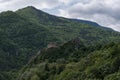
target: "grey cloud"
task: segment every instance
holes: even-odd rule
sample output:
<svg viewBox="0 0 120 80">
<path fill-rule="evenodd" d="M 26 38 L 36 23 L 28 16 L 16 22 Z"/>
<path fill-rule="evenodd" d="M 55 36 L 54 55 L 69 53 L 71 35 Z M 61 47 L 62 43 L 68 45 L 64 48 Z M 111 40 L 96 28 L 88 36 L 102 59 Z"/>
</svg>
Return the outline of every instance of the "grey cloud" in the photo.
<svg viewBox="0 0 120 80">
<path fill-rule="evenodd" d="M 49 0 L 8 0 L 10 1 L 6 0 L 5 1 L 1 0 L 0 5 L 0 11 L 12 10 L 16 10 L 20 8 L 22 8 L 28 6 L 34 6 L 40 9 L 42 9 L 46 8 L 51 9 L 59 5 L 60 4 L 58 0 L 51 0 L 53 1 Z"/>
<path fill-rule="evenodd" d="M 120 14 L 116 14 L 120 12 L 120 7 L 116 8 L 112 8 L 114 7 L 111 5 L 109 5 L 105 4 L 103 0 L 99 1 L 99 0 L 98 1 L 94 0 L 90 3 L 86 4 L 78 3 L 74 5 L 70 8 L 69 9 L 69 13 L 74 13 L 72 12 L 79 13 L 89 15 L 101 14 L 105 14 L 106 15 L 111 16 L 117 19 L 117 18 L 120 19 Z M 115 3 L 114 5 L 116 5 Z M 119 2 L 120 4 L 120 1 Z"/>
<path fill-rule="evenodd" d="M 90 0 L 92 1 L 85 4 L 78 1 L 75 5 L 74 3 L 71 7 L 66 8 L 66 10 L 62 9 L 61 11 L 61 15 L 65 15 L 66 13 L 66 17 L 76 18 L 80 18 L 90 20 L 97 22 L 102 25 L 105 26 L 111 27 L 112 28 L 118 31 L 120 31 L 120 25 L 119 27 L 120 23 L 120 13 L 119 15 L 120 11 L 120 4 L 119 6 L 120 0 L 113 0 L 115 1 L 111 0 L 107 1 L 109 0 Z"/>
<path fill-rule="evenodd" d="M 10 0 L 0 0 L 1 3 L 5 2 L 10 1 Z M 11 0 L 11 1 L 13 1 Z"/>
<path fill-rule="evenodd" d="M 120 11 L 120 4 L 119 6 L 120 0 L 0 0 L 0 13 L 1 11 L 12 10 L 14 11 L 20 8 L 22 8 L 28 6 L 34 6 L 39 9 L 43 10 L 47 10 L 48 12 L 53 11 L 52 13 L 59 16 L 62 16 L 70 18 L 75 18 L 91 20 L 97 22 L 102 25 L 105 26 L 111 27 L 112 28 L 118 31 L 120 31 L 120 13 L 119 15 Z"/>
</svg>

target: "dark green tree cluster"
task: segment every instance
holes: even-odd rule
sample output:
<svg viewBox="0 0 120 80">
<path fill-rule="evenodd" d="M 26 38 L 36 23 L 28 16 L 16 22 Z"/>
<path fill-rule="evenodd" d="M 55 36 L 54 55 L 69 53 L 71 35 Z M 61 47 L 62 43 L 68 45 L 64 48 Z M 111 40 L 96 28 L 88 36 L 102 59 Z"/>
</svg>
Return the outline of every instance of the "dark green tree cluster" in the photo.
<svg viewBox="0 0 120 80">
<path fill-rule="evenodd" d="M 18 79 L 21 80 L 119 80 L 120 78 L 120 43 L 112 43 L 105 45 L 101 45 L 101 47 L 97 46 L 85 46 L 81 43 L 83 45 L 77 46 L 79 47 L 76 51 L 75 46 L 78 45 L 72 42 L 74 41 L 68 41 L 70 42 L 66 43 L 63 45 L 56 48 L 43 49 L 43 51 L 33 59 L 32 59 L 30 63 L 28 64 L 21 70 L 20 75 Z"/>
<path fill-rule="evenodd" d="M 18 10 L 14 12 L 10 11 L 0 13 L 0 80 L 6 80 L 4 79 L 10 80 L 14 80 L 10 77 L 15 73 L 16 73 L 15 77 L 16 77 L 18 70 L 22 68 L 25 64 L 26 65 L 33 55 L 35 55 L 39 50 L 43 53 L 44 53 L 40 59 L 41 62 L 46 61 L 51 62 L 55 61 L 56 62 L 65 62 L 65 63 L 74 61 L 75 62 L 79 61 L 80 57 L 83 56 L 87 55 L 85 54 L 96 49 L 91 49 L 90 45 L 95 47 L 95 44 L 102 44 L 112 42 L 118 42 L 120 39 L 120 33 L 108 28 L 103 27 L 94 22 L 79 20 L 63 18 L 64 17 L 59 17 L 48 14 L 33 7 L 30 6 L 25 8 Z M 61 46 L 62 47 L 58 47 L 51 49 L 40 50 L 45 47 L 50 42 L 58 42 Z M 76 38 L 77 37 L 81 38 L 79 43 L 79 40 L 74 42 L 69 41 L 69 46 L 66 42 L 72 39 Z M 82 41 L 85 45 L 81 45 L 81 40 Z M 89 46 L 89 49 L 85 48 L 85 46 Z M 98 50 L 100 46 L 101 45 L 98 45 Z M 75 46 L 73 45 L 77 43 L 77 45 Z M 69 59 L 66 62 L 65 59 Z M 49 61 L 44 59 L 49 59 Z M 80 44 L 82 47 L 79 47 Z M 79 53 L 83 53 L 84 54 L 79 54 Z M 54 54 L 51 52 L 55 52 Z M 54 55 L 56 56 L 51 56 Z M 37 59 L 36 62 L 37 64 Z"/>
</svg>

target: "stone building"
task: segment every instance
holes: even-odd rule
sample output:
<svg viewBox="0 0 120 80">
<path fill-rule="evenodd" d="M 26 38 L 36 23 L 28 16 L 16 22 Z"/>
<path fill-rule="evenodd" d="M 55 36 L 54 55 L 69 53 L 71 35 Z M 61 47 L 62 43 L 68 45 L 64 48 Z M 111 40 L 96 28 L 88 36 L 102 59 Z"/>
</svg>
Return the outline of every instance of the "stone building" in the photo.
<svg viewBox="0 0 120 80">
<path fill-rule="evenodd" d="M 50 42 L 47 46 L 47 48 L 51 48 L 56 47 L 59 45 L 55 42 Z"/>
</svg>

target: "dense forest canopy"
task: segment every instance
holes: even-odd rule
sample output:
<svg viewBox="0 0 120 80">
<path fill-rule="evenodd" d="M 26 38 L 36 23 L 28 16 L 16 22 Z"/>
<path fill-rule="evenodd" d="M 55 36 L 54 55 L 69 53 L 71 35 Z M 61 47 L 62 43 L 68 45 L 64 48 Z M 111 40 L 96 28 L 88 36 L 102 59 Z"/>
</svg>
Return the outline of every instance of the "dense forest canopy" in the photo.
<svg viewBox="0 0 120 80">
<path fill-rule="evenodd" d="M 120 43 L 110 43 L 106 45 L 89 46 L 89 47 L 82 44 L 82 43 L 79 45 L 72 41 L 70 41 L 61 46 L 51 48 L 43 49 L 40 54 L 36 56 L 22 69 L 20 73 L 19 80 L 119 80 L 120 78 Z"/>
<path fill-rule="evenodd" d="M 82 20 L 73 19 L 69 19 L 48 14 L 31 6 L 25 8 L 14 11 L 16 12 L 10 11 L 0 13 L 0 80 L 16 80 L 19 74 L 19 79 L 22 80 L 47 80 L 45 79 L 52 80 L 63 80 L 74 79 L 78 80 L 85 79 L 100 79 L 112 80 L 116 79 L 115 80 L 119 79 L 119 57 L 120 49 L 119 45 L 120 37 L 120 33 L 113 30 L 109 28 L 104 27 L 94 22 Z M 51 48 L 46 48 L 47 45 L 52 42 L 59 44 L 55 47 Z M 40 51 L 40 55 L 36 53 Z M 86 63 L 90 63 L 88 64 L 86 66 Z M 82 66 L 79 65 L 84 65 Z"/>
</svg>

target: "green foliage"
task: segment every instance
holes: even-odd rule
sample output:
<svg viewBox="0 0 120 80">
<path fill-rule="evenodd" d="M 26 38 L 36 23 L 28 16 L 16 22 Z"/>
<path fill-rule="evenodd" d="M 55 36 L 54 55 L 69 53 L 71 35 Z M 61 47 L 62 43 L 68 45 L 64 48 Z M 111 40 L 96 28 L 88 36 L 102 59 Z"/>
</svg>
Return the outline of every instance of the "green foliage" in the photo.
<svg viewBox="0 0 120 80">
<path fill-rule="evenodd" d="M 114 73 L 110 75 L 108 75 L 107 78 L 106 76 L 104 80 L 119 80 L 120 78 L 120 72 L 116 72 L 118 73 Z"/>
<path fill-rule="evenodd" d="M 45 51 L 44 53 L 42 52 L 33 60 L 21 71 L 19 78 L 19 80 L 28 80 L 30 79 L 26 79 L 20 75 L 29 75 L 29 73 L 32 69 L 33 70 L 32 75 L 38 74 L 39 79 L 46 80 L 46 79 L 49 80 L 118 80 L 120 79 L 119 75 L 120 67 L 120 43 L 115 43 L 111 46 L 112 43 L 111 43 L 107 45 L 101 45 L 101 48 L 99 48 L 91 46 L 94 50 L 90 50 L 92 49 L 88 46 L 87 48 L 85 45 L 83 49 L 83 46 L 80 46 L 78 50 L 74 49 L 75 43 L 74 46 L 72 42 L 72 47 L 70 46 L 72 41 L 74 40 L 72 40 L 59 47 L 55 48 L 46 49 L 43 51 Z M 79 57 L 73 57 L 76 56 L 76 52 Z M 71 58 L 75 58 L 76 60 L 71 59 Z M 73 50 L 71 50 L 69 52 L 69 48 Z M 63 53 L 58 53 L 61 51 Z M 80 52 L 85 52 L 83 53 L 78 53 Z M 67 49 L 67 53 L 66 51 Z M 71 55 L 72 53 L 72 57 Z M 30 77 L 32 77 L 31 75 Z M 105 47 L 106 46 L 108 47 Z"/>
<path fill-rule="evenodd" d="M 15 12 L 9 11 L 0 13 L 0 72 L 0 80 L 5 80 L 5 79 L 9 80 L 13 80 L 11 77 L 12 71 L 21 69 L 26 63 L 30 60 L 31 56 L 35 55 L 40 49 L 42 54 L 40 56 L 36 56 L 28 65 L 32 66 L 32 67 L 37 64 L 45 61 L 49 63 L 53 66 L 53 62 L 56 64 L 53 68 L 48 71 L 47 71 L 43 69 L 43 72 L 40 72 L 41 75 L 37 73 L 30 78 L 29 79 L 30 74 L 34 74 L 33 73 L 28 71 L 29 74 L 28 78 L 24 78 L 30 80 L 39 79 L 41 79 L 40 75 L 41 77 L 42 75 L 42 80 L 48 78 L 52 80 L 56 76 L 62 72 L 64 67 L 69 63 L 72 62 L 78 62 L 84 57 L 90 53 L 94 51 L 96 51 L 95 53 L 99 53 L 98 54 L 99 55 L 103 57 L 98 58 L 104 60 L 104 57 L 100 53 L 105 53 L 103 52 L 102 52 L 101 48 L 105 49 L 107 47 L 114 46 L 114 49 L 109 50 L 112 52 L 105 50 L 109 54 L 105 56 L 107 58 L 111 57 L 110 58 L 114 61 L 110 64 L 106 64 L 108 67 L 113 68 L 114 71 L 117 71 L 119 67 L 119 58 L 115 58 L 119 52 L 119 47 L 115 46 L 111 43 L 110 45 L 104 47 L 103 46 L 98 44 L 104 44 L 114 41 L 112 42 L 118 42 L 120 39 L 120 33 L 108 28 L 101 27 L 101 26 L 93 22 L 79 20 L 69 19 L 64 18 L 51 15 L 36 9 L 33 7 L 26 7 Z M 41 50 L 42 48 L 46 46 L 49 42 L 57 42 L 62 45 L 61 46 L 54 48 L 49 48 Z M 90 72 L 92 76 L 93 74 L 94 76 L 94 71 L 99 71 L 98 69 L 94 70 L 92 70 L 92 66 L 90 71 L 88 68 L 88 72 Z M 101 75 L 100 78 L 105 76 L 105 75 L 111 73 L 109 72 L 104 72 L 104 75 Z M 79 73 L 72 72 L 68 76 L 73 75 L 73 73 L 75 73 L 75 77 Z M 89 65 L 91 65 L 95 62 L 89 62 Z M 69 41 L 73 39 L 76 38 L 75 41 Z M 46 75 L 51 74 L 50 77 Z M 85 63 L 81 62 L 81 63 L 85 65 Z M 106 70 L 112 70 L 107 68 Z M 46 71 L 43 75 L 42 73 L 45 71 Z M 94 59 L 97 55 L 92 58 Z M 101 67 L 100 70 L 102 69 L 104 67 Z M 97 50 L 101 50 L 99 51 L 97 52 Z M 9 74 L 6 72 L 10 72 Z M 98 45 L 96 46 L 97 43 Z M 49 65 L 48 68 L 49 69 Z"/>
<path fill-rule="evenodd" d="M 90 21 L 87 22 L 80 20 L 77 21 L 73 19 L 67 19 L 62 17 L 58 17 L 45 13 L 44 12 L 34 8 L 35 7 L 30 6 L 25 8 L 24 8 L 17 11 L 16 13 L 30 21 L 30 22 L 35 23 L 38 25 L 44 25 L 44 27 L 53 33 L 53 35 L 57 37 L 60 41 L 65 42 L 75 38 L 79 36 L 82 41 L 87 44 L 102 43 L 104 43 L 114 41 L 119 41 L 120 37 L 119 39 L 120 34 L 116 32 L 111 29 L 103 27 L 102 27 L 99 25 L 94 25 L 93 26 L 94 22 L 90 22 Z"/>
</svg>

